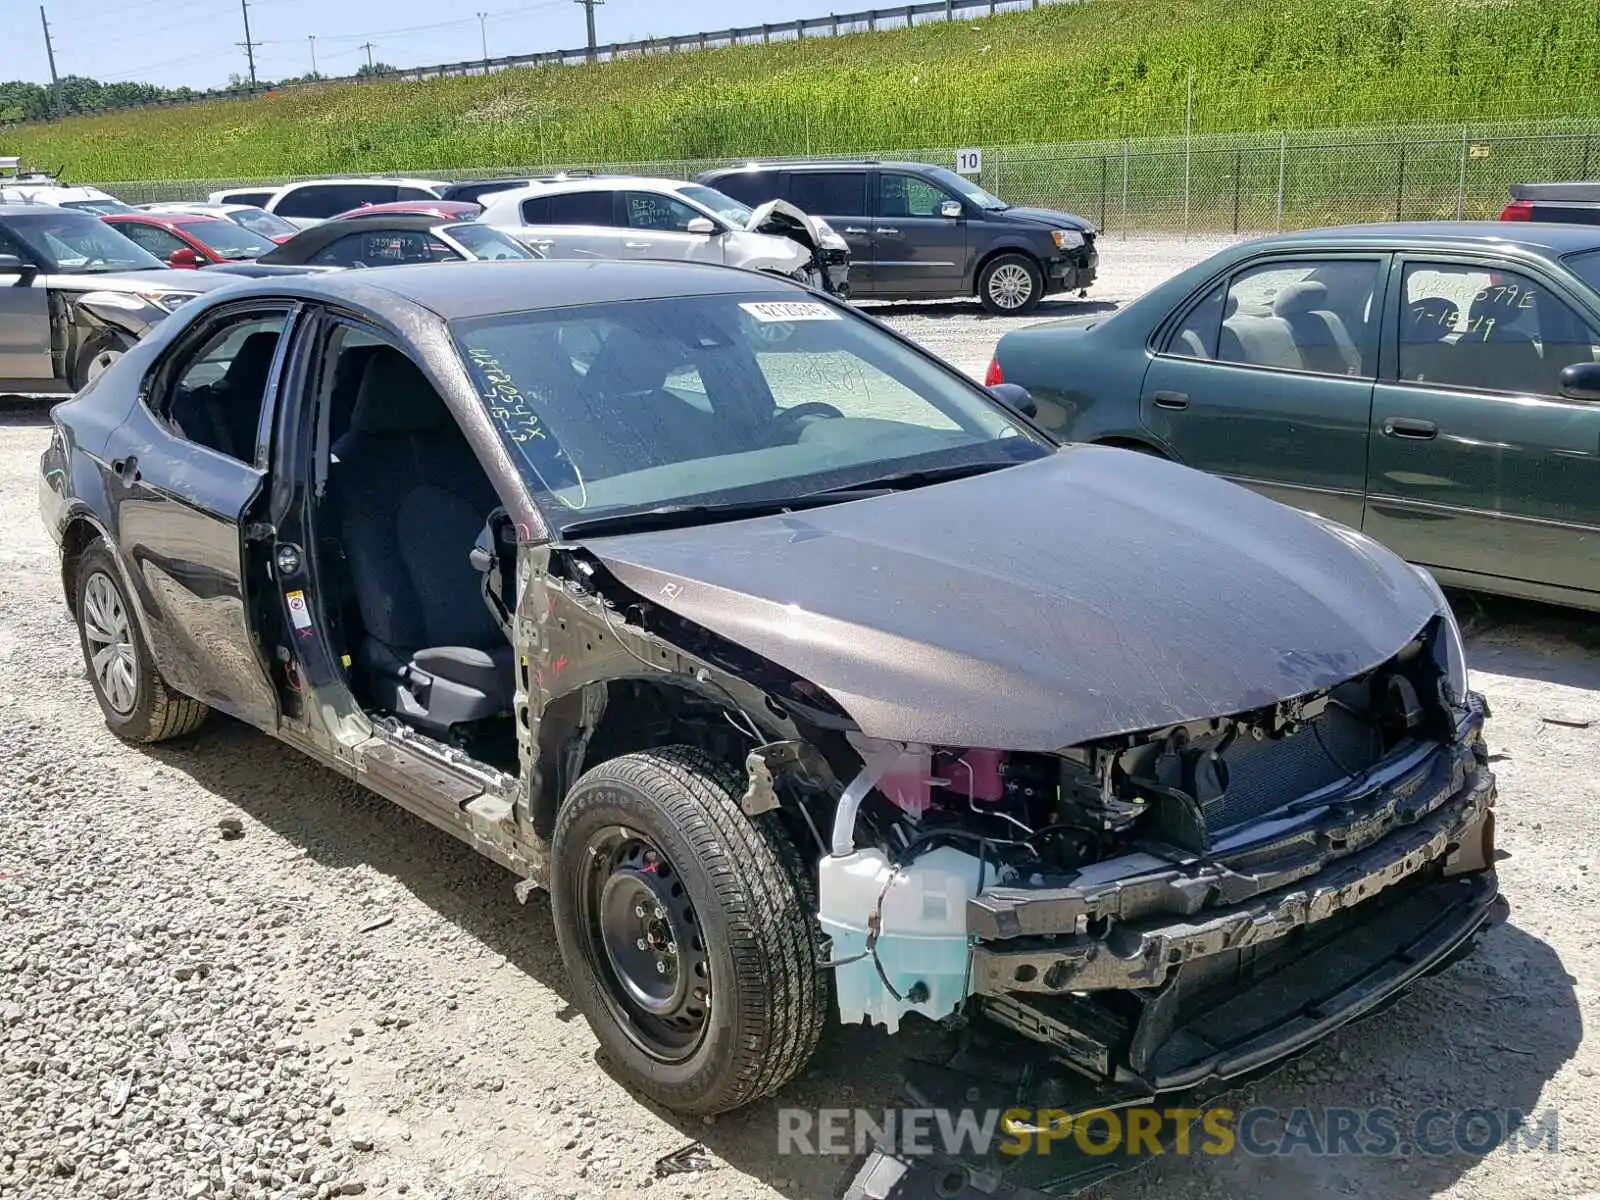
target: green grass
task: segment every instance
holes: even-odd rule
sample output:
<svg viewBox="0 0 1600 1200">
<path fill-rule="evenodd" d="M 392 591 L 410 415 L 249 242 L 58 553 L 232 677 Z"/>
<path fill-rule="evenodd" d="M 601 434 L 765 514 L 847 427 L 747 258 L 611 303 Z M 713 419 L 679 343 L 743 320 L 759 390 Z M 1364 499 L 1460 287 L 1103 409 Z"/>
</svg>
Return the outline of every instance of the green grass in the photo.
<svg viewBox="0 0 1600 1200">
<path fill-rule="evenodd" d="M 501 167 L 1013 145 L 1182 133 L 1192 70 L 1195 130 L 1214 133 L 1518 117 L 1600 117 L 1600 5 L 1593 0 L 1088 0 L 1010 15 L 839 37 L 642 57 L 593 66 L 529 69 L 421 82 L 329 86 L 249 100 L 140 111 L 9 129 L 0 136 L 6 150 L 95 181 L 285 177 L 321 173 L 466 170 Z"/>
</svg>

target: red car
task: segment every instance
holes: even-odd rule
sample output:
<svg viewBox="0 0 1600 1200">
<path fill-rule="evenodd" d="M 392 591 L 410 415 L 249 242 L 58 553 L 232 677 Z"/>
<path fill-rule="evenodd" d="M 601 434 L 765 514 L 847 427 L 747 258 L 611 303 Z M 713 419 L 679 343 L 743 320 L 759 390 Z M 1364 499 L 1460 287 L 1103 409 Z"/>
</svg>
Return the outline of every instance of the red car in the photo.
<svg viewBox="0 0 1600 1200">
<path fill-rule="evenodd" d="M 425 201 L 413 200 L 364 205 L 328 219 L 333 220 L 388 214 L 415 214 L 435 216 L 453 223 L 474 220 L 482 211 L 482 206 L 472 202 L 432 200 Z"/>
<path fill-rule="evenodd" d="M 173 268 L 198 268 L 216 263 L 252 260 L 278 247 L 273 240 L 226 219 L 204 215 L 135 212 L 105 215 L 102 220 Z"/>
</svg>

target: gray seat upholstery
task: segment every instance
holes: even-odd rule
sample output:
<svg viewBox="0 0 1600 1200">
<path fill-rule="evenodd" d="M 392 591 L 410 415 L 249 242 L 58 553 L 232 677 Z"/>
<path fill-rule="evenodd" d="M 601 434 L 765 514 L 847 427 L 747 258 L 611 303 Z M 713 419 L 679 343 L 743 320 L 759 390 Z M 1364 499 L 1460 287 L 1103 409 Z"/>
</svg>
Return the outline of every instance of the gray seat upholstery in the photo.
<svg viewBox="0 0 1600 1200">
<path fill-rule="evenodd" d="M 1304 281 L 1287 285 L 1278 292 L 1273 302 L 1273 315 L 1287 323 L 1304 369 L 1333 375 L 1355 375 L 1361 372 L 1361 355 L 1341 318 L 1328 308 L 1328 288 L 1320 282 Z"/>
<path fill-rule="evenodd" d="M 383 346 L 366 363 L 348 432 L 333 446 L 339 465 L 330 480 L 340 537 L 364 634 L 355 653 L 367 681 L 372 703 L 424 731 L 446 737 L 454 726 L 511 712 L 514 694 L 513 653 L 482 597 L 482 578 L 469 562 L 469 552 L 498 499 L 459 427 L 425 376 L 400 352 Z"/>
</svg>

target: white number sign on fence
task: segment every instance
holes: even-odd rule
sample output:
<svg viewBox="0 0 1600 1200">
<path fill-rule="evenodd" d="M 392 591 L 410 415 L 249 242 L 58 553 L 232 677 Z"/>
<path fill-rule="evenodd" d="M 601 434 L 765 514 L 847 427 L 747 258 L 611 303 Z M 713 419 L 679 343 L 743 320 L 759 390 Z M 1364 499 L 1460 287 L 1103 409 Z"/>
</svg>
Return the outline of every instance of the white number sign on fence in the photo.
<svg viewBox="0 0 1600 1200">
<path fill-rule="evenodd" d="M 960 149 L 956 154 L 957 172 L 964 175 L 980 175 L 982 171 L 982 150 L 977 148 Z"/>
</svg>

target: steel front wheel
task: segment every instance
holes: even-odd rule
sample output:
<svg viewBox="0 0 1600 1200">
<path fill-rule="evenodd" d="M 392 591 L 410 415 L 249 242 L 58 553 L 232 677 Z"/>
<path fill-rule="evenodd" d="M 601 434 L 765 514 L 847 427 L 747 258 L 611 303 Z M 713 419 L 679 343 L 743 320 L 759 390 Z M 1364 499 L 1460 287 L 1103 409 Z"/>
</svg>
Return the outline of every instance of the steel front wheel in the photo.
<svg viewBox="0 0 1600 1200">
<path fill-rule="evenodd" d="M 139 629 L 114 560 L 103 542 L 97 541 L 89 546 L 78 563 L 75 613 L 88 676 L 109 728 L 120 737 L 136 742 L 154 742 L 190 733 L 201 725 L 208 711 L 206 705 L 170 690 L 161 679 Z"/>
<path fill-rule="evenodd" d="M 797 853 L 772 813 L 752 820 L 740 809 L 738 773 L 688 746 L 622 756 L 595 767 L 578 780 L 558 816 L 552 844 L 552 896 L 557 936 L 573 985 L 573 998 L 624 1081 L 666 1106 L 696 1115 L 731 1110 L 775 1091 L 803 1069 L 819 1039 L 828 993 L 819 968 L 814 898 Z"/>
<path fill-rule="evenodd" d="M 1043 294 L 1043 278 L 1038 266 L 1028 257 L 1018 254 L 1006 254 L 998 257 L 985 265 L 979 276 L 979 298 L 986 310 L 997 315 L 1019 315 L 1029 312 L 1037 305 Z"/>
</svg>

